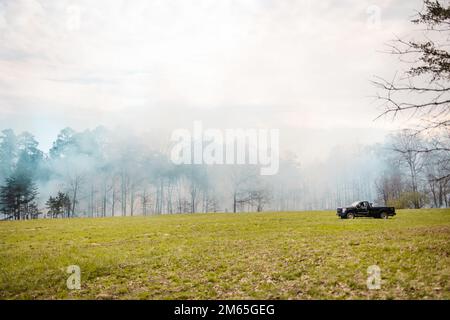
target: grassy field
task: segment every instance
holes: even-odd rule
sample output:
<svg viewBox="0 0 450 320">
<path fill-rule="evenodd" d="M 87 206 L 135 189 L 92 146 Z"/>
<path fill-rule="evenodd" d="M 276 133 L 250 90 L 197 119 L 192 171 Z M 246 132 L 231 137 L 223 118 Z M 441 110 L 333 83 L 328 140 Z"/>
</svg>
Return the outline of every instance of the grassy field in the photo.
<svg viewBox="0 0 450 320">
<path fill-rule="evenodd" d="M 116 218 L 41 220 L 0 223 L 0 299 L 7 299 L 265 299 L 432 299 L 450 299 L 450 210 L 400 210 L 397 216 L 389 220 L 369 219 L 341 220 L 332 212 L 255 213 L 241 214 L 206 214 Z M 381 269 L 381 290 L 368 290 L 366 285 L 367 269 L 369 265 L 378 265 Z M 69 290 L 66 286 L 68 265 L 79 265 L 81 269 L 81 290 Z"/>
</svg>

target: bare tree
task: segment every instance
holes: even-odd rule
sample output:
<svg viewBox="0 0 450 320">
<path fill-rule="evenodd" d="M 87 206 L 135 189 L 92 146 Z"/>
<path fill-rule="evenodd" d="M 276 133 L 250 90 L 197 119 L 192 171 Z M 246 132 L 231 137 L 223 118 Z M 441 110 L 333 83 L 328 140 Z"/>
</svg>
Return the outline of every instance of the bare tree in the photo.
<svg viewBox="0 0 450 320">
<path fill-rule="evenodd" d="M 76 172 L 68 176 L 69 182 L 69 187 L 71 199 L 71 206 L 72 204 L 71 212 L 71 216 L 74 217 L 75 215 L 76 206 L 78 203 L 78 199 L 81 186 L 85 179 L 85 175 L 80 173 Z"/>
<path fill-rule="evenodd" d="M 424 0 L 423 8 L 412 21 L 412 23 L 425 26 L 425 30 L 420 31 L 420 37 L 407 40 L 398 38 L 389 44 L 389 53 L 398 56 L 402 64 L 407 66 L 406 71 L 396 74 L 390 81 L 377 77 L 373 82 L 380 90 L 377 96 L 383 103 L 383 111 L 378 117 L 390 115 L 395 118 L 402 114 L 414 122 L 414 130 L 409 131 L 411 135 L 418 135 L 427 136 L 436 142 L 411 151 L 426 153 L 445 151 L 450 151 L 450 144 L 447 138 L 450 128 L 450 39 L 449 35 L 450 27 L 450 4 L 443 5 L 440 1 Z M 437 179 L 449 177 L 450 171 L 446 171 Z"/>
<path fill-rule="evenodd" d="M 426 176 L 428 184 L 430 195 L 432 202 L 435 207 L 448 207 L 449 197 L 450 177 L 447 173 L 449 172 L 450 164 L 450 156 L 448 152 L 440 151 L 442 152 L 437 152 L 429 153 L 425 154 L 425 166 Z"/>
<path fill-rule="evenodd" d="M 406 165 L 408 169 L 410 178 L 411 186 L 411 190 L 414 195 L 413 203 L 415 208 L 419 208 L 423 205 L 420 202 L 418 184 L 419 175 L 423 168 L 423 158 L 420 152 L 416 151 L 422 149 L 422 142 L 417 135 L 411 134 L 410 130 L 406 130 L 406 129 L 395 135 L 392 147 L 394 151 L 398 153 L 400 158 L 400 162 Z"/>
<path fill-rule="evenodd" d="M 148 189 L 148 188 L 144 183 L 143 189 L 140 195 L 141 200 L 142 214 L 145 216 L 147 216 L 149 212 L 149 207 L 151 203 L 151 194 Z"/>
<path fill-rule="evenodd" d="M 253 208 L 255 208 L 257 212 L 260 212 L 264 210 L 265 205 L 269 203 L 270 199 L 270 191 L 265 188 L 261 188 L 259 189 L 250 191 L 249 194 L 250 202 Z"/>
<path fill-rule="evenodd" d="M 250 199 L 249 194 L 250 186 L 254 185 L 257 180 L 258 174 L 258 168 L 252 166 L 237 165 L 229 167 L 230 171 L 228 174 L 230 181 L 233 205 L 233 211 L 235 214 L 238 210 L 238 207 L 242 207 L 246 204 L 250 203 Z"/>
<path fill-rule="evenodd" d="M 384 172 L 375 182 L 377 190 L 380 200 L 386 205 L 391 205 L 393 201 L 394 201 L 400 198 L 404 190 L 404 185 L 403 181 L 402 176 L 398 170 L 394 170 L 393 172 Z"/>
</svg>

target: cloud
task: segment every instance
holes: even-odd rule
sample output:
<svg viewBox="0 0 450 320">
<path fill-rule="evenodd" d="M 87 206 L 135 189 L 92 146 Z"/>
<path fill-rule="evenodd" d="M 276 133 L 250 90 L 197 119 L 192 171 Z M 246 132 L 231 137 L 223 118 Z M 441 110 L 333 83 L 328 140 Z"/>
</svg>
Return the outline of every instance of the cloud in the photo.
<svg viewBox="0 0 450 320">
<path fill-rule="evenodd" d="M 319 1 L 297 0 L 284 1 L 182 0 L 156 1 L 77 1 L 61 0 L 55 1 L 19 0 L 0 2 L 0 126 L 7 126 L 40 116 L 49 119 L 58 118 L 62 124 L 81 128 L 91 124 L 174 127 L 179 124 L 179 120 L 192 121 L 192 114 L 211 119 L 212 124 L 230 116 L 250 115 L 247 124 L 283 128 L 387 128 L 391 124 L 371 122 L 377 112 L 367 97 L 374 93 L 369 81 L 373 74 L 389 73 L 394 66 L 387 57 L 378 52 L 393 35 L 410 32 L 409 18 L 420 5 L 420 1 Z M 377 5 L 381 10 L 379 28 L 371 28 L 367 7 Z"/>
</svg>

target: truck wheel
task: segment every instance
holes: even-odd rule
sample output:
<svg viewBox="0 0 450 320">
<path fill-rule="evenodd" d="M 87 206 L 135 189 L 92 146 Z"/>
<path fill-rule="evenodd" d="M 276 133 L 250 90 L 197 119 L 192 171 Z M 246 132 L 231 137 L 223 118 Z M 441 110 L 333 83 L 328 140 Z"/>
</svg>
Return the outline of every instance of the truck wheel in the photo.
<svg viewBox="0 0 450 320">
<path fill-rule="evenodd" d="M 380 214 L 380 218 L 383 219 L 388 219 L 388 215 L 384 212 L 381 212 Z"/>
<path fill-rule="evenodd" d="M 354 219 L 354 214 L 352 213 L 348 213 L 346 217 L 348 219 Z"/>
</svg>

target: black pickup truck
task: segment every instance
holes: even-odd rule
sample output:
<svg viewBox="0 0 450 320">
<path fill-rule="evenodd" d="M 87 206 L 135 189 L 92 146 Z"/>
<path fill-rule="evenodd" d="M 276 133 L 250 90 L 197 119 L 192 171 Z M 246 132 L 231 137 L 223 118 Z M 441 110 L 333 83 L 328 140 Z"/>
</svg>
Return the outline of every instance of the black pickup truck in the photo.
<svg viewBox="0 0 450 320">
<path fill-rule="evenodd" d="M 372 204 L 367 201 L 358 201 L 353 203 L 349 206 L 340 208 L 337 208 L 337 215 L 342 219 L 352 219 L 356 217 L 370 217 L 377 218 L 386 219 L 390 216 L 394 216 L 396 215 L 394 207 L 376 207 L 372 206 Z"/>
</svg>

